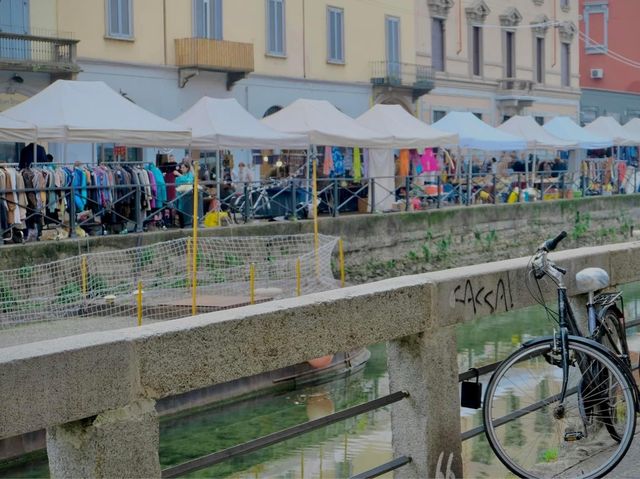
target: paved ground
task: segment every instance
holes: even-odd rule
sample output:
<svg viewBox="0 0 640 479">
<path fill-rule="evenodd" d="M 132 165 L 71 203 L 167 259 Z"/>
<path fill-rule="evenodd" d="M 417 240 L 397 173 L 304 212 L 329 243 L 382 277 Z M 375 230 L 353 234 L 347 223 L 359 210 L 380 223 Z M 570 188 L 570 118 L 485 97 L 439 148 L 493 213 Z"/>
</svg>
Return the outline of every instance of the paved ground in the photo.
<svg viewBox="0 0 640 479">
<path fill-rule="evenodd" d="M 614 471 L 605 477 L 612 479 L 636 479 L 640 478 L 640 432 L 636 432 L 635 438 L 627 454 Z"/>
</svg>

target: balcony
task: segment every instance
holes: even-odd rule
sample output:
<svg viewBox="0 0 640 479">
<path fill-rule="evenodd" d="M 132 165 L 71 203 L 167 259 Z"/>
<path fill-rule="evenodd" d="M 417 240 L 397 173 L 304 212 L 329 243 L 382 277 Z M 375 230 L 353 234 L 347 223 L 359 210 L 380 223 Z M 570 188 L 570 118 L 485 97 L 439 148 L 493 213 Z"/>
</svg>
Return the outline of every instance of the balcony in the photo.
<svg viewBox="0 0 640 479">
<path fill-rule="evenodd" d="M 499 108 L 502 113 L 508 116 L 518 115 L 522 113 L 523 109 L 532 105 L 534 101 L 532 94 L 532 90 L 534 83 L 532 80 L 525 80 L 513 78 L 498 79 L 496 100 Z"/>
<path fill-rule="evenodd" d="M 13 33 L 0 31 L 0 70 L 5 69 L 17 71 L 44 72 L 54 74 L 70 75 L 81 71 L 76 61 L 77 44 L 79 40 L 67 38 L 56 38 L 52 36 L 47 36 Z"/>
<path fill-rule="evenodd" d="M 179 68 L 180 74 L 179 82 L 181 88 L 185 86 L 188 80 L 200 71 L 227 72 L 227 89 L 231 89 L 234 83 L 245 77 L 249 73 L 254 71 L 254 57 L 253 44 L 200 38 L 175 39 L 176 64 Z"/>
<path fill-rule="evenodd" d="M 531 92 L 533 85 L 533 81 L 529 80 L 525 80 L 512 78 L 506 78 L 504 79 L 498 80 L 498 90 L 505 91 L 512 91 L 525 93 L 529 94 Z"/>
<path fill-rule="evenodd" d="M 384 87 L 392 89 L 401 89 L 410 90 L 414 101 L 419 97 L 430 92 L 435 87 L 435 77 L 433 69 L 427 66 L 405 63 L 381 61 L 371 62 L 371 82 L 374 87 Z"/>
</svg>

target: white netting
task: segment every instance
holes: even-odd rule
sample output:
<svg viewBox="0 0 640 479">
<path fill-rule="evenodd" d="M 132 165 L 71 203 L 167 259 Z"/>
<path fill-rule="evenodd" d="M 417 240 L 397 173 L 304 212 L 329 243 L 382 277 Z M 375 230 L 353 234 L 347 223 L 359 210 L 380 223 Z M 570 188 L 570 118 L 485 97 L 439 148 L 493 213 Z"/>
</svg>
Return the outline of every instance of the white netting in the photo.
<svg viewBox="0 0 640 479">
<path fill-rule="evenodd" d="M 142 312 L 143 320 L 173 319 L 191 315 L 192 297 L 191 283 L 193 255 L 191 237 L 143 247 L 84 255 L 37 266 L 30 266 L 0 272 L 0 328 L 33 322 L 86 317 L 136 318 L 138 310 L 136 291 L 140 280 L 144 292 Z M 314 253 L 314 235 L 291 236 L 202 238 L 197 241 L 196 267 L 198 284 L 196 302 L 199 313 L 240 306 L 250 304 L 250 270 L 252 264 L 255 272 L 254 301 L 259 302 L 297 295 L 299 286 L 301 294 L 336 288 L 338 284 L 333 276 L 331 260 L 338 238 L 320 235 L 318 253 Z"/>
</svg>

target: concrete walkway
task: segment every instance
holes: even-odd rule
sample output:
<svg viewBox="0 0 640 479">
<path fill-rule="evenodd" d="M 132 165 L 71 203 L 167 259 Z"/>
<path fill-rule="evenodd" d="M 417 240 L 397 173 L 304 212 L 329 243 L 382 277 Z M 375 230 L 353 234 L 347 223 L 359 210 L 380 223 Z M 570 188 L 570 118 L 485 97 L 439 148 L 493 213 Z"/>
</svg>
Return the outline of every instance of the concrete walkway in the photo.
<svg viewBox="0 0 640 479">
<path fill-rule="evenodd" d="M 605 477 L 612 479 L 636 479 L 640 477 L 640 432 L 636 431 L 635 437 L 627 454 L 616 468 L 609 474 Z"/>
</svg>

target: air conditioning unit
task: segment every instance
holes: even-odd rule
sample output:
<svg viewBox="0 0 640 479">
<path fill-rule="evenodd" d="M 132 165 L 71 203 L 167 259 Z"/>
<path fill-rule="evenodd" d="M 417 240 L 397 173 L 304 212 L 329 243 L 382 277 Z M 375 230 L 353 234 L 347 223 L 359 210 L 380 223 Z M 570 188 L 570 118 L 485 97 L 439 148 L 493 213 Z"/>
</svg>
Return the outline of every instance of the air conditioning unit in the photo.
<svg viewBox="0 0 640 479">
<path fill-rule="evenodd" d="M 590 69 L 590 77 L 593 79 L 602 79 L 604 76 L 604 70 L 601 68 Z"/>
</svg>

